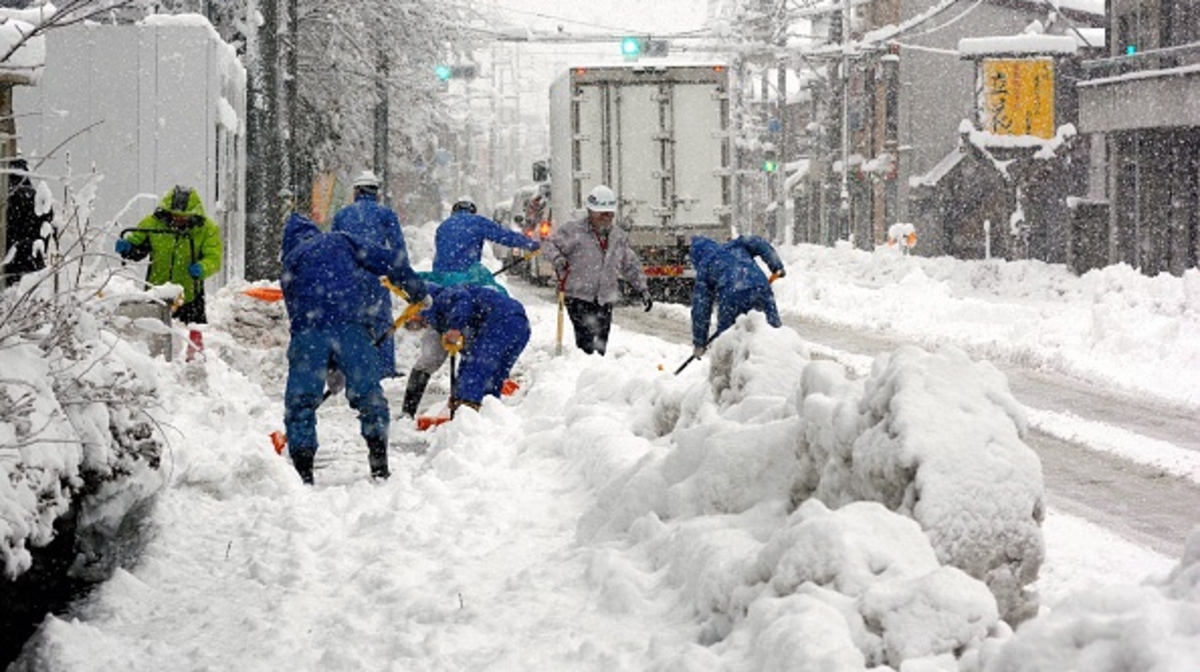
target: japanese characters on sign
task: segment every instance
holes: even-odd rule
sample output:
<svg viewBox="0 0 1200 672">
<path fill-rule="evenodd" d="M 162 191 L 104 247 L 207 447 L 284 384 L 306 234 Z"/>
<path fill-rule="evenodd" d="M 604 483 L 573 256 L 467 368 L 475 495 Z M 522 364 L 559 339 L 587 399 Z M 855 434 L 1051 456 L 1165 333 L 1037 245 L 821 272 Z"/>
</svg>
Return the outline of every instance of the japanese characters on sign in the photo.
<svg viewBox="0 0 1200 672">
<path fill-rule="evenodd" d="M 1048 139 L 1054 136 L 1054 65 L 1052 59 L 1038 58 L 1034 59 L 985 59 L 981 65 L 983 91 L 980 98 L 980 120 L 983 130 L 1000 135 L 1030 135 Z"/>
</svg>

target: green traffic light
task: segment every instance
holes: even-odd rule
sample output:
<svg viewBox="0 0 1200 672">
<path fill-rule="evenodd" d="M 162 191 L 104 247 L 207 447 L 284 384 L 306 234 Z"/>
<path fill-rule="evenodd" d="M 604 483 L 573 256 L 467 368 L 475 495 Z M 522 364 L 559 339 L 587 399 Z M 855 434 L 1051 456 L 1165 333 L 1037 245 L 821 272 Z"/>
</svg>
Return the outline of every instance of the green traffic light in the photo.
<svg viewBox="0 0 1200 672">
<path fill-rule="evenodd" d="M 620 47 L 623 55 L 628 56 L 636 56 L 640 54 L 642 50 L 642 43 L 640 39 L 635 37 L 626 37 L 622 39 Z"/>
<path fill-rule="evenodd" d="M 448 66 L 444 65 L 440 65 L 435 68 L 436 75 L 441 81 L 446 81 L 450 79 L 452 75 L 452 69 Z"/>
<path fill-rule="evenodd" d="M 766 160 L 763 164 L 763 171 L 770 173 L 776 172 L 778 166 L 776 161 L 772 160 Z"/>
</svg>

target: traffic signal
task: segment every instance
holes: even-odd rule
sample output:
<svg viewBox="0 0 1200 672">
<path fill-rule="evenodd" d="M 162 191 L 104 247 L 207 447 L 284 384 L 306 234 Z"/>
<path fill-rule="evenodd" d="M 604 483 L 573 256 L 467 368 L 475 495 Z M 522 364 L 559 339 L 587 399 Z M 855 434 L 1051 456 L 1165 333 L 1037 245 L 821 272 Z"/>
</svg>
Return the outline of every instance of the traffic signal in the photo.
<svg viewBox="0 0 1200 672">
<path fill-rule="evenodd" d="M 772 147 L 764 148 L 764 154 L 762 168 L 764 172 L 773 173 L 777 171 L 778 167 L 776 150 Z"/>
<path fill-rule="evenodd" d="M 844 38 L 844 31 L 843 14 L 841 10 L 837 10 L 830 14 L 829 25 L 829 39 L 831 43 L 839 44 L 843 42 Z"/>
<path fill-rule="evenodd" d="M 623 38 L 620 43 L 620 49 L 623 56 L 628 60 L 636 60 L 645 50 L 645 41 L 642 37 L 628 36 Z"/>
<path fill-rule="evenodd" d="M 463 64 L 461 65 L 437 65 L 435 68 L 435 73 L 439 80 L 446 82 L 451 79 L 474 79 L 478 74 L 478 68 L 473 64 Z"/>
</svg>

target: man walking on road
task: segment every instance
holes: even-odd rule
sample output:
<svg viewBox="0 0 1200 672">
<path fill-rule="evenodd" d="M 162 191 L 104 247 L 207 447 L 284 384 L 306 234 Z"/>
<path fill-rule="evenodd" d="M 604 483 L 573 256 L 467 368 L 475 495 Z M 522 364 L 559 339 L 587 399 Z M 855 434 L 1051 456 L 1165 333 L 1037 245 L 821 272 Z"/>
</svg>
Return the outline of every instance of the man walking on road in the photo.
<svg viewBox="0 0 1200 672">
<path fill-rule="evenodd" d="M 334 216 L 330 231 L 346 233 L 392 252 L 394 264 L 387 274 L 393 283 L 406 291 L 410 303 L 422 301 L 426 295 L 424 284 L 411 267 L 405 241 L 397 215 L 389 208 L 378 203 L 380 180 L 371 170 L 365 170 L 353 182 L 355 202 L 340 209 Z M 378 275 L 352 268 L 359 279 L 362 294 L 368 301 L 367 309 L 372 319 L 371 336 L 375 340 L 387 334 L 377 345 L 381 378 L 395 377 L 396 373 L 394 336 L 389 334 L 393 320 L 391 292 L 379 282 Z"/>
<path fill-rule="evenodd" d="M 617 199 L 611 188 L 600 184 L 590 192 L 586 200 L 587 216 L 567 223 L 557 228 L 546 241 L 542 251 L 554 268 L 565 297 L 566 308 L 574 329 L 577 347 L 589 354 L 605 355 L 613 314 L 613 306 L 620 297 L 618 279 L 623 279 L 637 291 L 647 312 L 651 309 L 652 303 L 641 261 L 630 245 L 628 233 L 613 224 L 617 207 Z"/>
<path fill-rule="evenodd" d="M 722 244 L 701 236 L 694 236 L 691 241 L 690 257 L 696 274 L 692 298 L 691 314 L 694 350 L 694 358 L 699 359 L 705 352 L 712 339 L 733 325 L 737 317 L 752 310 L 762 311 L 770 325 L 777 328 L 782 325 L 770 285 L 770 281 L 755 262 L 756 257 L 763 259 L 776 278 L 785 276 L 785 272 L 782 262 L 773 247 L 763 238 L 755 236 L 741 236 Z M 717 330 L 710 339 L 709 333 L 714 297 L 717 304 L 718 319 Z"/>
</svg>

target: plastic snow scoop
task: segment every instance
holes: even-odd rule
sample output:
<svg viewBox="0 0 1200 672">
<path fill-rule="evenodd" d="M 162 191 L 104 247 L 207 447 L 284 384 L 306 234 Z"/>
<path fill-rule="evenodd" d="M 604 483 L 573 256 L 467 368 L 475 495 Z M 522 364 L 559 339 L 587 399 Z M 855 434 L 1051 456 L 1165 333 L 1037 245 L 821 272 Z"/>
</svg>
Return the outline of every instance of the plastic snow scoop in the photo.
<svg viewBox="0 0 1200 672">
<path fill-rule="evenodd" d="M 434 427 L 436 427 L 448 422 L 452 419 L 448 408 L 445 408 L 436 415 L 430 416 L 419 416 L 417 419 L 417 429 L 420 431 L 426 431 Z"/>
<path fill-rule="evenodd" d="M 674 372 L 674 375 L 678 375 L 689 365 L 698 358 L 694 352 L 689 358 L 682 363 Z M 768 279 L 769 285 L 782 276 L 782 274 L 778 272 L 773 272 Z M 706 350 L 718 334 L 714 333 L 705 343 L 704 347 Z"/>
<path fill-rule="evenodd" d="M 281 288 L 275 287 L 264 286 L 262 287 L 253 287 L 242 290 L 241 293 L 252 298 L 269 302 L 276 302 L 283 299 L 283 293 Z"/>
</svg>

